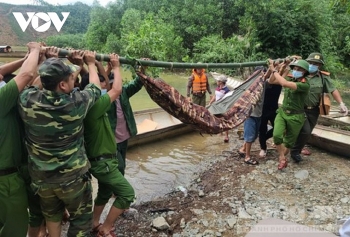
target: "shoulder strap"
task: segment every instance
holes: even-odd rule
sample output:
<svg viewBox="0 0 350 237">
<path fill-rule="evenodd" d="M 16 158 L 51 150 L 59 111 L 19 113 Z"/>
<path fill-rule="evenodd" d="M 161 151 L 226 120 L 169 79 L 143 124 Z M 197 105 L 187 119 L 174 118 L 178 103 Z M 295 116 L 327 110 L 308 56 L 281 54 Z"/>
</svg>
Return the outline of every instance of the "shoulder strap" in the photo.
<svg viewBox="0 0 350 237">
<path fill-rule="evenodd" d="M 319 72 L 321 73 L 319 73 L 322 80 L 322 86 L 323 84 L 321 98 L 321 102 L 324 113 L 326 113 L 326 110 L 324 102 L 324 96 L 323 96 L 325 92 L 325 80 L 324 80 L 322 71 Z"/>
<path fill-rule="evenodd" d="M 330 73 L 325 71 L 320 71 L 320 74 L 327 75 L 325 76 L 330 76 Z"/>
</svg>

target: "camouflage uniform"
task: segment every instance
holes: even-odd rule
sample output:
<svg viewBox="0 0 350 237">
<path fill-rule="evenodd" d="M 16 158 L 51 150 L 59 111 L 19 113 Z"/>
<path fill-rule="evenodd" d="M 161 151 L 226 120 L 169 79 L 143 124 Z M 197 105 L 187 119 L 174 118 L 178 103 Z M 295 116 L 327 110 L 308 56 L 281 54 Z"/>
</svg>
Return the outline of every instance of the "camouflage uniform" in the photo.
<svg viewBox="0 0 350 237">
<path fill-rule="evenodd" d="M 28 205 L 25 184 L 17 169 L 23 161 L 24 147 L 21 140 L 22 136 L 20 124 L 21 123 L 16 106 L 19 93 L 16 81 L 12 80 L 5 85 L 6 86 L 0 88 L 0 103 L 1 107 L 0 112 L 0 237 L 21 237 L 26 236 L 28 224 L 28 214 L 27 209 Z"/>
<path fill-rule="evenodd" d="M 111 104 L 109 95 L 105 94 L 96 102 L 87 115 L 84 121 L 84 133 L 87 155 L 91 163 L 90 173 L 98 180 L 98 193 L 95 201 L 95 205 L 102 206 L 106 204 L 113 193 L 116 197 L 113 206 L 120 209 L 127 209 L 133 201 L 135 196 L 134 190 L 129 183 L 118 169 L 117 148 L 113 132 L 112 132 L 107 114 Z"/>
<path fill-rule="evenodd" d="M 29 155 L 29 172 L 32 179 L 32 188 L 40 195 L 41 206 L 45 219 L 52 222 L 61 222 L 65 207 L 70 214 L 70 227 L 66 236 L 88 236 L 92 223 L 92 191 L 90 179 L 87 174 L 90 164 L 86 156 L 83 144 L 83 120 L 87 113 L 101 93 L 99 88 L 90 83 L 83 91 L 74 91 L 69 94 L 59 93 L 48 90 L 43 90 L 33 87 L 26 89 L 20 94 L 19 103 L 19 111 L 25 125 L 26 138 L 26 144 Z M 52 81 L 64 78 L 75 70 L 58 59 L 49 58 L 40 66 L 39 71 L 44 87 Z"/>
</svg>

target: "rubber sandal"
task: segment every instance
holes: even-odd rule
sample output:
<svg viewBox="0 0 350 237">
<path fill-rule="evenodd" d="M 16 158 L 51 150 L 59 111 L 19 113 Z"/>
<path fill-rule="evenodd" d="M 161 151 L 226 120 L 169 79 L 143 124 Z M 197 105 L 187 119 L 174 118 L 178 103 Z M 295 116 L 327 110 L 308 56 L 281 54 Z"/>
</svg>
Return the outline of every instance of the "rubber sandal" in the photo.
<svg viewBox="0 0 350 237">
<path fill-rule="evenodd" d="M 288 164 L 288 161 L 286 160 L 281 160 L 279 161 L 278 170 L 284 170 L 282 169 L 287 168 Z"/>
<path fill-rule="evenodd" d="M 306 155 L 311 155 L 311 153 L 307 148 L 303 148 L 301 152 L 301 154 Z"/>
<path fill-rule="evenodd" d="M 249 158 L 248 160 L 244 160 L 245 163 L 251 165 L 258 165 L 259 163 L 259 162 L 253 159 Z"/>
</svg>

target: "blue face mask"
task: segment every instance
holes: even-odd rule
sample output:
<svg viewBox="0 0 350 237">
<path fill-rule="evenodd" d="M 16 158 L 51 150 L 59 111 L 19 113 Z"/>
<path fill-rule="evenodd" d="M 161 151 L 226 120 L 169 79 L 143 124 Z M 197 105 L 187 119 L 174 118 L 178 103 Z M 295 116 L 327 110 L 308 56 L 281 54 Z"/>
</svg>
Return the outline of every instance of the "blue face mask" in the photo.
<svg viewBox="0 0 350 237">
<path fill-rule="evenodd" d="M 101 89 L 101 95 L 103 95 L 107 93 L 107 89 Z"/>
<path fill-rule="evenodd" d="M 309 71 L 310 73 L 314 73 L 318 71 L 319 67 L 317 65 L 309 64 Z"/>
<path fill-rule="evenodd" d="M 303 72 L 294 70 L 292 72 L 293 77 L 297 79 L 303 76 Z"/>
</svg>

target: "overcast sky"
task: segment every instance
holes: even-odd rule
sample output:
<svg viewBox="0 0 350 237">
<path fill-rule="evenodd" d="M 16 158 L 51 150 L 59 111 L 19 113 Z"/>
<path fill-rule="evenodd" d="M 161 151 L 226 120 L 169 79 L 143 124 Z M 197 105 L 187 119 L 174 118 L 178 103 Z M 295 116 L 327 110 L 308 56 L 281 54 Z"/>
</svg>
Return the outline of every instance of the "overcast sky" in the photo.
<svg viewBox="0 0 350 237">
<path fill-rule="evenodd" d="M 0 2 L 4 3 L 17 4 L 15 5 L 28 4 L 34 4 L 35 1 L 31 0 L 0 0 Z M 47 2 L 51 4 L 55 5 L 59 3 L 60 5 L 64 5 L 76 2 L 79 0 L 44 0 Z M 99 1 L 101 5 L 106 6 L 108 2 L 114 1 L 112 0 L 97 0 Z M 79 1 L 87 4 L 90 5 L 93 3 L 93 0 L 81 0 Z"/>
</svg>

